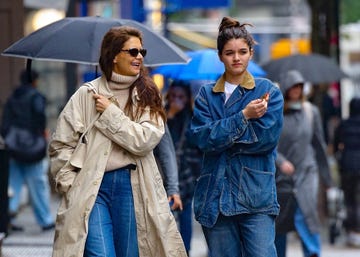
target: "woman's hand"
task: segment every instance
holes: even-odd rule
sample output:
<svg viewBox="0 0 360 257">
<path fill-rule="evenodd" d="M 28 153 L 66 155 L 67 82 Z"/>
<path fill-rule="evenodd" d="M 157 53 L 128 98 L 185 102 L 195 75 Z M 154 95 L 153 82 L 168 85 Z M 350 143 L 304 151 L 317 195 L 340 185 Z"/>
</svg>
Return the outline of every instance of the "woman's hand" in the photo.
<svg viewBox="0 0 360 257">
<path fill-rule="evenodd" d="M 280 166 L 280 171 L 287 175 L 293 175 L 294 171 L 295 173 L 295 168 L 292 163 L 286 160 L 287 161 L 282 162 Z"/>
<path fill-rule="evenodd" d="M 267 110 L 268 102 L 266 99 L 256 99 L 252 101 L 242 110 L 242 111 L 245 118 L 248 119 L 259 118 L 263 116 Z"/>
<path fill-rule="evenodd" d="M 94 94 L 93 97 L 95 100 L 96 106 L 96 110 L 101 113 L 103 113 L 107 107 L 111 104 L 111 101 L 107 98 L 103 96 L 98 94 Z"/>
<path fill-rule="evenodd" d="M 172 201 L 171 210 L 175 210 L 180 209 L 178 210 L 183 210 L 182 202 L 179 195 L 178 194 L 174 194 L 170 196 L 169 195 L 168 200 L 170 204 Z"/>
</svg>

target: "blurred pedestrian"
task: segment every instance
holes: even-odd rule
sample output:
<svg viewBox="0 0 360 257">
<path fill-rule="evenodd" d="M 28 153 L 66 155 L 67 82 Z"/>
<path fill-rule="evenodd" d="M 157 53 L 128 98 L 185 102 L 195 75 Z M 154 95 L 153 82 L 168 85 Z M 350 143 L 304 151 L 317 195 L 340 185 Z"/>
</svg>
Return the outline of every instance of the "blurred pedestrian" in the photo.
<svg viewBox="0 0 360 257">
<path fill-rule="evenodd" d="M 50 207 L 50 189 L 48 177 L 48 170 L 46 152 L 47 146 L 46 139 L 47 135 L 46 130 L 46 115 L 45 111 L 46 105 L 46 98 L 37 89 L 39 74 L 35 71 L 28 72 L 24 69 L 20 75 L 20 79 L 21 85 L 15 89 L 5 105 L 2 124 L 1 132 L 5 139 L 5 142 L 10 153 L 9 172 L 9 183 L 11 194 L 9 201 L 9 213 L 12 218 L 10 230 L 23 230 L 24 228 L 16 224 L 15 216 L 18 214 L 22 199 L 22 189 L 24 184 L 26 184 L 30 198 L 30 203 L 33 209 L 36 220 L 43 231 L 49 230 L 54 228 L 54 217 L 51 212 Z M 37 144 L 34 138 L 39 140 L 41 144 Z M 39 150 L 37 145 L 40 145 Z"/>
<path fill-rule="evenodd" d="M 174 145 L 171 136 L 168 126 L 165 123 L 165 132 L 159 143 L 154 150 L 154 155 L 159 167 L 160 173 L 162 174 L 164 186 L 168 196 L 168 200 L 172 210 L 182 210 L 183 208 L 182 202 L 180 197 L 179 188 L 178 170 Z"/>
<path fill-rule="evenodd" d="M 200 177 L 198 178 L 194 195 L 194 207 L 195 217 L 201 224 L 211 257 L 230 257 L 237 256 L 270 257 L 277 256 L 274 242 L 275 232 L 275 218 L 279 211 L 276 195 L 275 176 L 275 161 L 276 149 L 282 126 L 283 97 L 278 87 L 269 80 L 261 78 L 254 78 L 247 69 L 250 60 L 253 56 L 255 41 L 246 28 L 247 24 L 242 24 L 231 17 L 224 17 L 221 22 L 217 39 L 218 54 L 225 67 L 225 72 L 215 83 L 204 85 L 200 90 L 195 100 L 194 113 L 189 134 L 190 138 L 200 149 L 204 153 Z"/>
<path fill-rule="evenodd" d="M 9 232 L 9 215 L 8 211 L 9 201 L 9 189 L 8 185 L 9 179 L 9 154 L 5 147 L 5 144 L 3 138 L 0 133 L 0 211 L 1 209 L 0 216 L 0 246 L 5 235 Z"/>
<path fill-rule="evenodd" d="M 168 90 L 166 97 L 166 103 L 165 107 L 167 115 L 167 123 L 174 143 L 177 161 L 179 178 L 180 196 L 184 208 L 176 213 L 178 224 L 188 255 L 190 251 L 191 245 L 193 219 L 192 214 L 193 213 L 192 208 L 195 181 L 199 174 L 201 161 L 201 154 L 198 148 L 192 145 L 186 136 L 186 132 L 189 126 L 193 112 L 193 101 L 190 84 L 183 81 L 173 81 Z"/>
<path fill-rule="evenodd" d="M 320 113 L 317 107 L 304 99 L 303 90 L 305 80 L 299 71 L 295 70 L 291 70 L 282 76 L 280 83 L 280 87 L 284 97 L 284 123 L 278 147 L 278 152 L 276 163 L 278 168 L 277 177 L 277 182 L 278 198 L 285 191 L 294 193 L 293 203 L 293 207 L 288 209 L 281 202 L 280 214 L 277 219 L 276 228 L 276 244 L 278 257 L 282 257 L 286 256 L 286 238 L 287 232 L 294 230 L 297 232 L 302 243 L 303 251 L 305 257 L 310 257 L 320 256 L 321 249 L 319 213 L 318 206 L 319 174 L 324 183 L 328 188 L 332 186 L 332 181 L 326 151 L 326 147 L 321 120 Z M 289 218 L 287 222 L 279 222 L 285 218 Z"/>
<path fill-rule="evenodd" d="M 360 247 L 360 160 L 360 98 L 356 97 L 350 100 L 350 113 L 348 118 L 342 120 L 337 128 L 336 128 L 334 136 L 334 144 L 335 156 L 337 156 L 339 171 L 341 182 L 341 187 L 344 193 L 346 211 L 347 215 L 344 225 L 346 231 L 347 243 L 349 246 Z"/>
<path fill-rule="evenodd" d="M 153 80 L 146 74 L 143 63 L 147 50 L 143 48 L 142 33 L 133 27 L 122 26 L 112 28 L 105 34 L 101 47 L 99 63 L 103 75 L 79 88 L 65 106 L 58 119 L 57 128 L 50 144 L 50 154 L 52 162 L 51 171 L 55 179 L 57 189 L 63 196 L 58 210 L 53 253 L 53 257 L 74 256 L 102 256 L 106 257 L 119 256 L 133 257 L 144 256 L 154 257 L 163 256 L 182 257 L 187 256 L 173 216 L 170 210 L 164 186 L 152 151 L 163 136 L 165 115 L 160 93 Z"/>
</svg>

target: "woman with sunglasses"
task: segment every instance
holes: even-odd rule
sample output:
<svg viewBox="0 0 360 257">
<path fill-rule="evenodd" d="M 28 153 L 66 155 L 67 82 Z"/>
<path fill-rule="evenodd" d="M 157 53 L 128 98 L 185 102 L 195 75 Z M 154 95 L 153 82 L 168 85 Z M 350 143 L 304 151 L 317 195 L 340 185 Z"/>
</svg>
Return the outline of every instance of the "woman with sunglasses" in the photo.
<svg viewBox="0 0 360 257">
<path fill-rule="evenodd" d="M 55 180 L 57 190 L 62 193 L 63 197 L 58 212 L 53 253 L 53 257 L 73 256 L 130 257 L 186 256 L 186 252 L 174 218 L 171 213 L 162 180 L 153 155 L 153 150 L 163 136 L 165 116 L 160 93 L 152 80 L 145 72 L 142 63 L 147 51 L 143 48 L 141 32 L 134 28 L 124 26 L 112 28 L 104 37 L 101 48 L 99 63 L 103 75 L 79 88 L 68 102 L 58 118 L 57 127 L 52 139 L 49 152 L 52 161 L 51 172 Z M 83 145 L 85 150 L 81 153 L 79 145 Z"/>
<path fill-rule="evenodd" d="M 241 24 L 236 20 L 229 17 L 224 17 L 221 22 L 217 39 L 218 54 L 225 67 L 225 73 L 214 83 L 204 85 L 200 90 L 196 98 L 190 130 L 190 140 L 200 148 L 204 154 L 202 161 L 201 173 L 197 181 L 194 196 L 194 208 L 195 216 L 202 226 L 209 250 L 209 257 L 239 257 L 243 256 L 260 257 L 276 257 L 275 241 L 275 218 L 279 211 L 276 195 L 275 174 L 275 164 L 276 148 L 280 135 L 283 119 L 283 98 L 280 90 L 271 81 L 261 78 L 254 78 L 247 70 L 248 63 L 253 56 L 255 42 L 251 35 L 246 28 L 246 24 Z"/>
</svg>

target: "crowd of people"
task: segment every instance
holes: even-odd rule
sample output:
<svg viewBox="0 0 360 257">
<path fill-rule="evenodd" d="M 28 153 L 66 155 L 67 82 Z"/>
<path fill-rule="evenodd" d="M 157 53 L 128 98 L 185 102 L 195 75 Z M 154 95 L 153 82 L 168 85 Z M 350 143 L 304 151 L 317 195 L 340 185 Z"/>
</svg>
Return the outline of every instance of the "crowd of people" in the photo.
<svg viewBox="0 0 360 257">
<path fill-rule="evenodd" d="M 5 106 L 1 126 L 1 134 L 10 151 L 9 172 L 10 201 L 8 210 L 11 217 L 9 231 L 24 230 L 15 220 L 20 207 L 22 186 L 26 183 L 36 220 L 43 231 L 54 229 L 55 233 L 52 256 L 102 256 L 106 257 L 173 256 L 191 256 L 191 243 L 194 217 L 201 226 L 206 242 L 209 257 L 251 256 L 256 257 L 286 257 L 287 233 L 297 232 L 305 257 L 321 257 L 321 222 L 319 216 L 319 192 L 321 184 L 327 189 L 336 187 L 329 161 L 320 109 L 304 95 L 305 76 L 295 69 L 282 75 L 278 84 L 264 78 L 254 78 L 246 68 L 254 55 L 256 42 L 247 28 L 252 24 L 242 23 L 230 17 L 224 17 L 219 25 L 217 37 L 217 52 L 226 72 L 216 81 L 204 84 L 194 96 L 188 81 L 172 80 L 166 88 L 166 92 L 160 92 L 143 64 L 146 51 L 140 30 L 129 26 L 114 27 L 105 34 L 101 46 L 99 64 L 102 72 L 101 76 L 80 86 L 67 102 L 59 115 L 55 129 L 50 139 L 46 126 L 46 98 L 36 89 L 37 73 L 25 71 L 21 74 L 21 86 L 15 90 Z M 344 192 L 347 215 L 344 224 L 348 245 L 360 247 L 360 169 L 358 160 L 360 156 L 360 99 L 354 98 L 350 103 L 350 118 L 341 121 L 334 133 L 334 154 L 338 161 L 341 188 Z M 10 148 L 15 132 L 20 129 L 31 132 L 26 141 L 37 136 L 45 140 L 48 149 L 29 159 Z M 50 191 L 48 173 L 61 200 L 56 216 L 49 211 Z M 29 146 L 34 156 L 37 148 L 34 144 Z"/>
</svg>

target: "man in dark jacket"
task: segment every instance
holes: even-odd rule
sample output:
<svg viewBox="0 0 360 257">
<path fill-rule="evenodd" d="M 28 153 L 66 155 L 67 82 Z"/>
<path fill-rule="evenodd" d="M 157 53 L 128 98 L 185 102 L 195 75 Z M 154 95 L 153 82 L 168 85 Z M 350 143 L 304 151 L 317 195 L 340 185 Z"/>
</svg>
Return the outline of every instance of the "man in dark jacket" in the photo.
<svg viewBox="0 0 360 257">
<path fill-rule="evenodd" d="M 50 211 L 49 200 L 50 193 L 48 180 L 46 174 L 47 168 L 46 149 L 46 140 L 44 140 L 45 135 L 46 121 L 45 109 L 46 101 L 45 97 L 36 89 L 38 78 L 38 73 L 34 71 L 30 73 L 24 70 L 20 75 L 21 84 L 12 94 L 5 105 L 2 122 L 1 133 L 4 138 L 10 153 L 9 174 L 9 184 L 11 192 L 9 203 L 9 211 L 11 216 L 15 216 L 19 210 L 21 199 L 21 191 L 24 183 L 27 185 L 31 204 L 34 210 L 35 217 L 42 230 L 46 230 L 54 228 L 54 218 Z M 33 137 L 40 138 L 44 145 L 37 155 L 36 150 L 34 145 L 29 143 Z M 14 150 L 11 146 L 11 142 L 17 142 L 21 145 L 24 145 L 23 149 L 30 153 L 25 156 L 25 153 L 20 153 Z M 30 138 L 17 138 L 15 130 L 24 132 Z M 10 228 L 14 230 L 22 230 L 22 228 L 13 224 Z M 10 140 L 10 134 L 14 136 Z"/>
<path fill-rule="evenodd" d="M 344 192 L 345 202 L 347 217 L 344 224 L 347 234 L 347 243 L 351 246 L 356 247 L 360 247 L 360 170 L 360 161 L 359 163 L 360 155 L 360 98 L 353 98 L 350 102 L 350 114 L 349 118 L 341 121 L 334 134 L 334 149 L 338 160 L 341 182 L 341 186 Z"/>
</svg>

